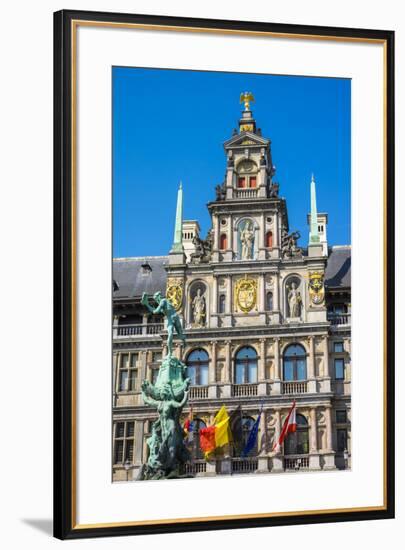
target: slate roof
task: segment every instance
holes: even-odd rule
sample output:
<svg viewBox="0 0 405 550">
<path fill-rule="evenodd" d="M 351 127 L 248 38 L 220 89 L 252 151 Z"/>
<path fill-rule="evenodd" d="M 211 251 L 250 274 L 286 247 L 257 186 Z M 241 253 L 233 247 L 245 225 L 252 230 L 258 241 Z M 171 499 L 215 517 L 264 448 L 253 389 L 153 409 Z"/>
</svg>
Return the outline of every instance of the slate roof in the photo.
<svg viewBox="0 0 405 550">
<path fill-rule="evenodd" d="M 114 298 L 127 298 L 140 297 L 144 291 L 150 294 L 159 291 L 164 294 L 166 290 L 166 283 L 167 275 L 165 268 L 168 262 L 168 256 L 151 256 L 149 257 L 119 258 L 113 259 L 113 279 L 116 283 L 114 286 L 119 289 L 114 291 Z M 342 288 L 351 286 L 351 246 L 336 246 L 331 248 L 330 255 L 327 264 L 325 278 L 325 286 L 331 288 Z"/>
<path fill-rule="evenodd" d="M 166 290 L 166 281 L 167 275 L 165 269 L 168 260 L 168 256 L 148 256 L 146 257 L 122 258 L 115 258 L 113 261 L 113 280 L 118 286 L 118 290 L 115 290 L 113 294 L 114 298 L 140 297 L 144 291 L 150 294 L 160 291 L 164 294 Z"/>
<path fill-rule="evenodd" d="M 325 276 L 325 286 L 331 288 L 342 288 L 351 286 L 351 246 L 333 246 L 330 253 L 327 264 Z"/>
</svg>

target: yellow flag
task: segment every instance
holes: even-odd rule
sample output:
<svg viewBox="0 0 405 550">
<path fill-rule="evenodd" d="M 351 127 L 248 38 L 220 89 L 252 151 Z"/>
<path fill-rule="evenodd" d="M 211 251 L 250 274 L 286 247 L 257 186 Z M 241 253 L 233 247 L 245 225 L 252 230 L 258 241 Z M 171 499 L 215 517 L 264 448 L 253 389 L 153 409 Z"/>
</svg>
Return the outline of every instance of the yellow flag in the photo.
<svg viewBox="0 0 405 550">
<path fill-rule="evenodd" d="M 230 439 L 229 420 L 229 415 L 227 418 L 216 424 L 215 435 L 215 441 L 216 447 L 221 447 L 229 443 Z"/>
<path fill-rule="evenodd" d="M 220 409 L 216 415 L 214 419 L 214 425 L 217 425 L 224 420 L 229 419 L 229 416 L 226 409 L 225 405 L 223 405 Z"/>
</svg>

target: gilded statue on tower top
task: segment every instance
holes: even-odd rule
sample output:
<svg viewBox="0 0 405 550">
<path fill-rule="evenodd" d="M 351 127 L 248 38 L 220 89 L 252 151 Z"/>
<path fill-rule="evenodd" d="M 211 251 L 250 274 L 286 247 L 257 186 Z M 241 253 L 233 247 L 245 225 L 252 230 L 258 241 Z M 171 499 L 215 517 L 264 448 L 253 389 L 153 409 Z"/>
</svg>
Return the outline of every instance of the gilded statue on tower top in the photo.
<svg viewBox="0 0 405 550">
<path fill-rule="evenodd" d="M 246 92 L 248 91 L 241 93 L 240 97 L 240 101 L 241 105 L 243 102 L 245 109 L 245 111 L 249 111 L 250 109 L 250 102 L 255 102 L 254 97 L 252 92 Z"/>
</svg>

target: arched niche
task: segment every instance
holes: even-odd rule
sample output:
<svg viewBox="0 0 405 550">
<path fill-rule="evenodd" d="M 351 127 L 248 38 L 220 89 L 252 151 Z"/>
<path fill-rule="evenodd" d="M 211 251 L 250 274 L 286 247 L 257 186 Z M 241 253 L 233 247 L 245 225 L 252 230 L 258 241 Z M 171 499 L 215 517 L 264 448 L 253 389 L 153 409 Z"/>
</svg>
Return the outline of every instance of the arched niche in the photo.
<svg viewBox="0 0 405 550">
<path fill-rule="evenodd" d="M 203 280 L 197 280 L 190 283 L 188 294 L 188 319 L 190 328 L 202 328 L 208 326 L 209 299 L 208 292 L 208 286 Z"/>
<path fill-rule="evenodd" d="M 259 239 L 259 227 L 255 219 L 250 217 L 244 217 L 236 221 L 234 232 L 234 243 L 236 243 L 236 251 L 237 259 L 240 260 L 249 261 L 257 259 L 258 255 Z"/>
<path fill-rule="evenodd" d="M 305 296 L 303 280 L 298 274 L 291 274 L 284 280 L 284 314 L 287 319 L 304 320 L 305 310 Z"/>
</svg>

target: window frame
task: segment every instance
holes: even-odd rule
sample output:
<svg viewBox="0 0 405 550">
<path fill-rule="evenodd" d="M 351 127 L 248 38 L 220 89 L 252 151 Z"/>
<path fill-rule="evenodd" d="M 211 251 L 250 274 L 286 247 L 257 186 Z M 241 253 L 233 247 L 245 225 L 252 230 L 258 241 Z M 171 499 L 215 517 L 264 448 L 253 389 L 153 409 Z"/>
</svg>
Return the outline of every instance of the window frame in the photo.
<svg viewBox="0 0 405 550">
<path fill-rule="evenodd" d="M 258 361 L 259 357 L 254 347 L 250 346 L 242 346 L 235 354 L 234 376 L 235 384 L 254 384 L 258 383 Z M 248 357 L 244 358 L 238 357 L 242 352 L 242 351 L 247 349 L 251 349 L 255 353 L 255 357 Z M 250 380 L 250 371 L 251 363 L 255 363 L 255 381 Z M 238 367 L 243 367 L 243 380 L 245 381 L 239 382 L 238 379 Z"/>
<path fill-rule="evenodd" d="M 207 386 L 209 383 L 209 368 L 210 358 L 208 352 L 203 348 L 195 348 L 189 352 L 187 357 L 186 362 L 187 369 L 193 368 L 195 373 L 195 383 L 191 378 L 189 370 L 187 370 L 187 375 L 191 380 L 191 386 Z M 193 353 L 202 352 L 206 355 L 206 360 L 189 360 Z M 206 367 L 206 379 L 207 383 L 201 383 L 202 378 L 201 374 L 201 367 Z"/>
</svg>

